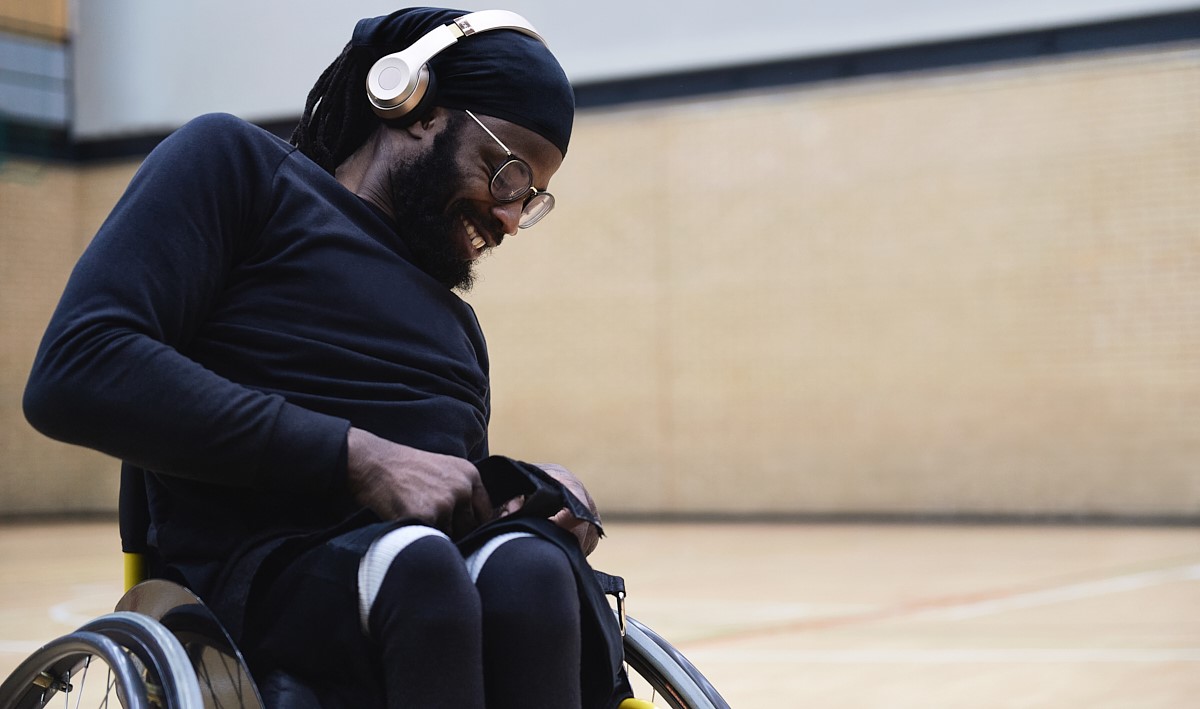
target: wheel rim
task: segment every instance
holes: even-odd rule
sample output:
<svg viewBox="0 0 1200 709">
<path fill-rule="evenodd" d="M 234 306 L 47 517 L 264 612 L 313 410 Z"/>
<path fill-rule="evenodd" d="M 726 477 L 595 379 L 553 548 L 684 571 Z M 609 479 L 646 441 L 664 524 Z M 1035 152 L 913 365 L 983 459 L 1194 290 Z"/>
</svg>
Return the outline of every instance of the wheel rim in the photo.
<svg viewBox="0 0 1200 709">
<path fill-rule="evenodd" d="M 150 709 L 155 689 L 144 681 L 143 667 L 137 659 L 113 640 L 98 633 L 80 631 L 60 638 L 44 646 L 22 663 L 0 687 L 0 709 L 39 709 L 52 701 L 63 702 L 64 707 L 86 708 L 123 707 L 127 709 Z"/>
</svg>

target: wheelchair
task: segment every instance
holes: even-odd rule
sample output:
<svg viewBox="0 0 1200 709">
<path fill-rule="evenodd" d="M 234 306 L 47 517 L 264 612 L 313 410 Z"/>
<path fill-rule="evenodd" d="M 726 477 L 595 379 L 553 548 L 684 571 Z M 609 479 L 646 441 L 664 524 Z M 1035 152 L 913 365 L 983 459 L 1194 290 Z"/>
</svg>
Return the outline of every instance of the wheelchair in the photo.
<svg viewBox="0 0 1200 709">
<path fill-rule="evenodd" d="M 0 686 L 0 709 L 39 709 L 54 704 L 69 707 L 123 707 L 127 709 L 264 709 L 263 701 L 242 657 L 228 633 L 201 600 L 185 587 L 163 579 L 146 579 L 146 556 L 127 542 L 148 525 L 143 499 L 126 491 L 139 488 L 122 479 L 120 509 L 121 535 L 127 550 L 125 557 L 125 592 L 112 613 L 103 615 L 48 643 L 26 658 Z M 656 632 L 626 613 L 624 581 L 620 578 L 597 572 L 598 583 L 615 601 L 614 613 L 622 630 L 624 659 L 635 694 L 646 698 L 625 699 L 619 709 L 653 709 L 659 705 L 679 709 L 729 709 L 729 705 L 706 678 L 687 658 Z"/>
</svg>

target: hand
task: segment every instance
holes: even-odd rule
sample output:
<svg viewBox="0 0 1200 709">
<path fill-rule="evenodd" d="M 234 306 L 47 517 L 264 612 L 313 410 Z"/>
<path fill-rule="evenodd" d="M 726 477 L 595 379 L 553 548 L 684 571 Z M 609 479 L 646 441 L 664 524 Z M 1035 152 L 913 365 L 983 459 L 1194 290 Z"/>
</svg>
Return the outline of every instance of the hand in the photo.
<svg viewBox="0 0 1200 709">
<path fill-rule="evenodd" d="M 428 452 L 389 441 L 357 428 L 351 428 L 347 436 L 347 487 L 357 502 L 373 511 L 382 519 L 416 518 L 455 537 L 460 536 L 492 517 L 491 505 L 475 466 L 465 459 Z"/>
<path fill-rule="evenodd" d="M 576 536 L 585 555 L 590 555 L 599 543 L 599 532 L 595 525 L 576 517 L 565 507 L 549 519 L 555 524 Z M 540 463 L 536 465 L 561 483 L 581 501 L 587 505 L 598 521 L 600 516 L 595 502 L 578 477 L 560 465 Z"/>
</svg>

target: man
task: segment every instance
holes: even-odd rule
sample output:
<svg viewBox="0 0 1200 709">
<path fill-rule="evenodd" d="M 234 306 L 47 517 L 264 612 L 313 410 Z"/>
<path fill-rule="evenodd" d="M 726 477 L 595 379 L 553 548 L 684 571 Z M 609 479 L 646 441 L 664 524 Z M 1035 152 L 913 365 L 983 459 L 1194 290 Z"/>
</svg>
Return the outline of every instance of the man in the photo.
<svg viewBox="0 0 1200 709">
<path fill-rule="evenodd" d="M 435 79 L 429 101 L 399 121 L 379 118 L 362 88 L 371 65 L 466 13 L 419 7 L 359 22 L 351 41 L 314 87 L 290 145 L 231 116 L 203 116 L 174 133 L 150 155 L 76 267 L 40 348 L 25 394 L 26 416 L 43 433 L 118 456 L 128 479 L 143 479 L 151 521 L 146 542 L 158 555 L 157 574 L 184 582 L 214 606 L 239 639 L 269 702 L 279 706 L 558 707 L 603 705 L 622 691 L 619 661 L 594 671 L 595 645 L 611 639 L 611 614 L 598 609 L 579 546 L 594 547 L 598 531 L 579 506 L 545 518 L 498 517 L 521 508 L 519 497 L 495 511 L 475 463 L 488 456 L 489 380 L 485 344 L 472 310 L 452 290 L 470 288 L 474 261 L 554 206 L 546 187 L 566 155 L 573 116 L 573 92 L 556 60 L 539 40 L 504 28 L 465 37 L 428 61 Z M 586 500 L 581 483 L 563 468 L 545 468 Z"/>
</svg>

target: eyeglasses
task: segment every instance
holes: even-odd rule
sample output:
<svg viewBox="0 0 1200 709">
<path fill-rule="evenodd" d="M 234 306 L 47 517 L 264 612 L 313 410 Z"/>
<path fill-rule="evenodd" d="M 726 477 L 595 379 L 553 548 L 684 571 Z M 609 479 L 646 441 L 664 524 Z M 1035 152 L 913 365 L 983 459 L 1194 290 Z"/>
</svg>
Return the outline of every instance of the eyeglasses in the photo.
<svg viewBox="0 0 1200 709">
<path fill-rule="evenodd" d="M 465 111 L 505 152 L 508 158 L 494 170 L 490 180 L 489 187 L 492 197 L 499 203 L 508 204 L 524 199 L 521 215 L 518 224 L 519 228 L 527 228 L 532 226 L 544 217 L 554 208 L 555 199 L 550 193 L 537 190 L 533 185 L 533 177 L 531 167 L 525 161 L 517 157 L 470 110 Z"/>
</svg>

